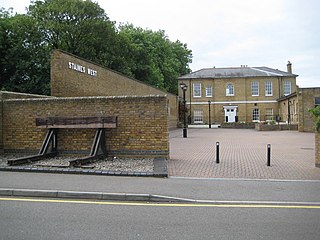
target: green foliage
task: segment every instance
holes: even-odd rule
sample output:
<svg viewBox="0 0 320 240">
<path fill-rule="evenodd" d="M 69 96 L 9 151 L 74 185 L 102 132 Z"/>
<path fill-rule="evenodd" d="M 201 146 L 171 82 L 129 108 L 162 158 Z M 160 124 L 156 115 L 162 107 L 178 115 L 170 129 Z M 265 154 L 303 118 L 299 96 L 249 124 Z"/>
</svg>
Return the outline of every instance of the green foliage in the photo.
<svg viewBox="0 0 320 240">
<path fill-rule="evenodd" d="M 1 39 L 0 50 L 1 54 L 0 67 L 0 83 L 1 89 L 20 92 L 45 94 L 49 94 L 50 78 L 50 67 L 49 63 L 50 59 L 50 51 L 43 42 L 40 34 L 37 30 L 35 19 L 25 15 L 16 15 L 9 17 L 0 19 Z"/>
<path fill-rule="evenodd" d="M 50 90 L 50 52 L 54 49 L 60 49 L 97 63 L 172 93 L 177 93 L 177 77 L 190 72 L 189 65 L 192 57 L 191 50 L 188 50 L 186 45 L 178 41 L 172 43 L 162 30 L 155 32 L 135 27 L 129 24 L 121 26 L 117 29 L 114 22 L 110 21 L 106 13 L 98 4 L 88 0 L 39 0 L 31 2 L 26 15 L 12 15 L 12 9 L 6 10 L 0 8 L 0 52 L 1 56 L 0 63 L 0 89 L 5 89 L 9 91 L 15 91 L 44 94 L 48 94 Z"/>
<path fill-rule="evenodd" d="M 43 40 L 47 42 L 48 46 L 52 49 L 61 49 L 76 55 L 98 63 L 101 63 L 106 66 L 110 66 L 114 57 L 113 47 L 116 42 L 116 33 L 114 23 L 110 21 L 102 8 L 97 4 L 90 1 L 72 0 L 47 0 L 45 1 L 37 1 L 32 5 L 30 5 L 28 15 L 32 16 L 37 22 L 39 30 L 43 35 Z"/>
<path fill-rule="evenodd" d="M 310 109 L 309 108 L 309 112 L 313 115 L 315 119 L 315 123 L 316 129 L 319 133 L 320 131 L 320 106 L 317 106 L 317 107 Z"/>
<path fill-rule="evenodd" d="M 182 75 L 186 74 L 190 72 L 189 64 L 191 61 L 192 55 L 190 50 L 188 50 L 186 45 L 184 45 L 178 41 L 172 43 L 165 34 L 165 32 L 160 30 L 155 32 L 150 30 L 147 30 L 128 24 L 120 26 L 119 36 L 126 41 L 128 51 L 123 56 L 127 56 L 127 62 L 132 76 L 138 79 L 164 90 L 177 94 L 177 78 Z"/>
<path fill-rule="evenodd" d="M 275 125 L 276 121 L 275 123 L 275 120 L 271 120 L 270 123 L 270 125 Z"/>
</svg>

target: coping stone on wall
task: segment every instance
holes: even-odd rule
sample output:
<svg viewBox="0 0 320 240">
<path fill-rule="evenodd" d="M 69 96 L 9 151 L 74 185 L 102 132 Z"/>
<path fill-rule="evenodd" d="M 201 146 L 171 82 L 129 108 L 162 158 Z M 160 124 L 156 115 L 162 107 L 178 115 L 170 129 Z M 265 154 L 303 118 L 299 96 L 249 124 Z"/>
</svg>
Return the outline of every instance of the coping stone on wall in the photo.
<svg viewBox="0 0 320 240">
<path fill-rule="evenodd" d="M 99 96 L 79 97 L 62 97 L 42 98 L 37 98 L 17 99 L 7 99 L 2 101 L 7 102 L 30 102 L 34 101 L 35 102 L 40 101 L 38 102 L 49 101 L 67 101 L 86 100 L 99 100 L 118 99 L 130 99 L 128 100 L 135 99 L 144 99 L 151 98 L 149 99 L 158 98 L 165 98 L 168 96 L 166 95 L 147 95 L 143 96 Z"/>
</svg>

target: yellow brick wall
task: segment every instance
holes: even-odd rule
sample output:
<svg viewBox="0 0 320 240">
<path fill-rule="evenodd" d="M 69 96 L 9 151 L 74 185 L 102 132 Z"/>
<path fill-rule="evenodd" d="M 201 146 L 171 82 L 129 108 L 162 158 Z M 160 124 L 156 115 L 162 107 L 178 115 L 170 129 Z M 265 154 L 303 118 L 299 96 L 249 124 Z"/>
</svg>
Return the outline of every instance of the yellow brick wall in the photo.
<svg viewBox="0 0 320 240">
<path fill-rule="evenodd" d="M 149 156 L 153 157 L 157 156 L 168 157 L 169 152 L 168 137 L 167 98 L 163 96 L 150 96 L 132 97 L 81 97 L 69 98 L 37 99 L 3 100 L 3 130 L 4 148 L 5 152 L 30 152 L 35 153 L 39 151 L 46 133 L 46 129 L 40 129 L 35 126 L 35 118 L 40 117 L 52 117 L 57 116 L 61 117 L 86 116 L 118 116 L 118 125 L 117 129 L 109 129 L 106 131 L 107 147 L 108 151 L 114 156 Z M 95 133 L 95 129 L 59 129 L 58 136 L 58 148 L 61 153 L 89 154 Z"/>
<path fill-rule="evenodd" d="M 52 51 L 51 62 L 51 95 L 58 97 L 71 97 L 94 96 L 134 96 L 157 95 L 167 96 L 168 99 L 169 127 L 173 128 L 177 126 L 178 113 L 177 100 L 177 96 L 170 94 L 139 81 L 128 77 L 112 70 L 103 67 L 81 58 L 59 50 Z M 76 64 L 83 67 L 82 71 L 77 71 L 72 68 L 69 68 L 69 63 Z M 96 71 L 94 76 L 88 74 L 88 69 Z"/>
<path fill-rule="evenodd" d="M 320 88 L 302 88 L 300 89 L 299 90 L 298 96 L 299 112 L 299 131 L 309 132 L 313 132 L 315 129 L 314 119 L 311 114 L 308 110 L 315 107 L 315 97 L 320 97 Z"/>
<path fill-rule="evenodd" d="M 316 132 L 315 135 L 315 163 L 316 167 L 320 167 L 320 132 Z"/>
<path fill-rule="evenodd" d="M 20 99 L 37 98 L 49 98 L 51 97 L 41 95 L 29 94 L 13 92 L 4 91 L 0 91 L 0 152 L 3 152 L 3 102 L 1 101 L 8 99 Z"/>
</svg>

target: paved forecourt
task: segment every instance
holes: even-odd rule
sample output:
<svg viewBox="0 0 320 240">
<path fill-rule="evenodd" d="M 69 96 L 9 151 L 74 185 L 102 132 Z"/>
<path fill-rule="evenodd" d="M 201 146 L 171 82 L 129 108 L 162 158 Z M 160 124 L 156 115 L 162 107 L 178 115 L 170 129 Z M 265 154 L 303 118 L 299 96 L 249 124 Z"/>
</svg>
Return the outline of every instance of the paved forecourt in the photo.
<svg viewBox="0 0 320 240">
<path fill-rule="evenodd" d="M 308 133 L 293 131 L 261 131 L 242 129 L 188 129 L 188 138 L 182 138 L 182 129 L 177 129 L 170 132 L 170 147 L 169 176 L 180 177 L 207 178 L 233 178 L 256 179 L 275 179 L 298 180 L 320 180 L 320 168 L 315 167 L 315 141 L 314 133 Z M 271 166 L 267 166 L 267 144 L 271 144 Z M 220 163 L 216 164 L 216 142 L 219 142 L 219 151 Z"/>
</svg>

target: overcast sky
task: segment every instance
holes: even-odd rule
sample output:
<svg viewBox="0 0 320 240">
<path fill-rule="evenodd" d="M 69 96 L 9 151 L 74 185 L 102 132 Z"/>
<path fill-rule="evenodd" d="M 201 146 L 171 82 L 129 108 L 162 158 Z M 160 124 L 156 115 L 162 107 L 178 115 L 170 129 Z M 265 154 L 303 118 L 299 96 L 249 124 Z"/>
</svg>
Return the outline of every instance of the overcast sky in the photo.
<svg viewBox="0 0 320 240">
<path fill-rule="evenodd" d="M 320 87 L 320 4 L 320 0 L 311 0 L 305 1 L 297 0 L 195 0 L 98 0 L 99 5 L 103 8 L 111 20 L 118 24 L 127 22 L 139 27 L 151 29 L 155 31 L 160 29 L 165 31 L 171 41 L 179 40 L 183 43 L 186 43 L 193 53 L 193 62 L 190 66 L 193 71 L 210 67 L 240 67 L 240 65 L 246 65 L 254 67 L 264 66 L 286 71 L 286 65 L 288 61 L 292 61 L 293 73 L 298 74 L 297 83 L 300 87 Z M 0 0 L 0 7 L 13 7 L 15 12 L 24 13 L 31 0 Z"/>
</svg>

